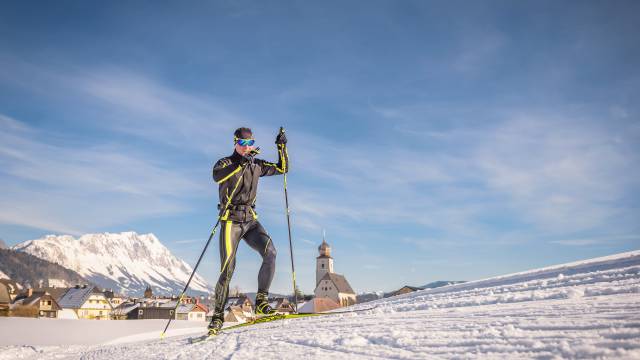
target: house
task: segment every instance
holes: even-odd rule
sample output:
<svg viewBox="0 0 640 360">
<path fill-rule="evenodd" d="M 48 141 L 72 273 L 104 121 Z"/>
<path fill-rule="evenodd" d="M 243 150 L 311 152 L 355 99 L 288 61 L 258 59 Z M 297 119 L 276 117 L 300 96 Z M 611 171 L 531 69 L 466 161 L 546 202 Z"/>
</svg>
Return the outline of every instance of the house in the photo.
<svg viewBox="0 0 640 360">
<path fill-rule="evenodd" d="M 70 288 L 62 287 L 42 287 L 40 288 L 34 288 L 33 291 L 36 292 L 45 292 L 49 294 L 59 303 L 60 300 L 64 295 Z"/>
<path fill-rule="evenodd" d="M 8 279 L 0 279 L 0 283 L 2 286 L 3 284 L 6 289 L 11 300 L 11 302 L 15 300 L 15 299 L 18 295 L 21 288 L 19 284 L 12 280 Z"/>
<path fill-rule="evenodd" d="M 249 318 L 253 317 L 253 304 L 251 300 L 247 295 L 241 295 L 237 296 L 228 297 L 224 308 L 225 310 L 225 316 L 224 318 L 225 322 L 245 322 Z M 206 320 L 211 321 L 214 314 L 213 305 L 206 315 Z"/>
<path fill-rule="evenodd" d="M 390 293 L 384 295 L 385 298 L 388 297 L 400 295 L 413 292 L 420 290 L 423 290 L 423 288 L 410 286 L 406 285 L 399 289 Z"/>
<path fill-rule="evenodd" d="M 47 285 L 48 287 L 63 288 L 68 287 L 73 284 L 70 284 L 66 281 L 62 279 L 50 278 L 47 281 Z"/>
<path fill-rule="evenodd" d="M 0 283 L 0 317 L 9 315 L 9 310 L 11 302 L 10 292 L 9 294 L 8 286 L 3 283 Z"/>
<path fill-rule="evenodd" d="M 242 307 L 238 306 L 231 306 L 228 310 L 224 318 L 225 322 L 229 322 L 242 323 L 246 322 L 246 321 L 254 316 L 251 312 L 244 311 Z M 210 322 L 209 316 L 213 316 L 213 312 L 207 314 Z"/>
<path fill-rule="evenodd" d="M 356 295 L 348 282 L 344 276 L 333 272 L 333 259 L 330 254 L 331 249 L 327 242 L 323 239 L 322 243 L 319 247 L 319 256 L 317 257 L 316 274 L 316 286 L 314 293 L 316 298 L 330 298 L 341 306 L 348 306 L 356 303 Z"/>
<path fill-rule="evenodd" d="M 138 302 L 139 306 L 137 312 L 137 319 L 166 319 L 175 318 L 176 300 L 160 299 L 149 301 L 147 299 L 143 299 Z"/>
<path fill-rule="evenodd" d="M 317 297 L 308 301 L 301 305 L 298 311 L 300 314 L 313 313 L 318 313 L 332 310 L 337 309 L 341 307 L 338 303 L 331 299 L 326 297 L 321 297 L 319 298 Z"/>
<path fill-rule="evenodd" d="M 96 287 L 87 285 L 81 286 L 78 285 L 69 289 L 62 297 L 59 302 L 60 307 L 64 310 L 67 310 L 65 316 L 72 312 L 79 319 L 91 319 L 108 320 L 111 318 L 110 313 L 113 309 L 103 292 L 99 291 Z"/>
<path fill-rule="evenodd" d="M 141 304 L 136 302 L 123 302 L 112 310 L 111 315 L 112 320 L 131 320 L 138 319 L 138 313 L 137 309 L 139 308 Z"/>
<path fill-rule="evenodd" d="M 42 291 L 33 291 L 33 289 L 27 289 L 25 293 L 18 297 L 14 302 L 12 306 L 14 308 L 22 307 L 23 309 L 27 307 L 33 308 L 32 313 L 36 315 L 36 317 L 57 318 L 58 316 L 58 312 L 61 308 L 53 296 L 46 292 Z"/>
<path fill-rule="evenodd" d="M 104 291 L 104 294 L 107 299 L 113 308 L 117 307 L 126 301 L 127 298 L 124 295 L 116 293 L 111 289 L 109 290 Z"/>
<path fill-rule="evenodd" d="M 176 313 L 176 320 L 202 321 L 206 321 L 206 316 L 209 310 L 201 304 L 198 303 L 194 304 L 182 304 L 177 308 Z"/>
<path fill-rule="evenodd" d="M 284 298 L 280 297 L 272 300 L 269 305 L 279 313 L 292 313 L 296 310 L 294 310 L 294 305 L 286 298 Z"/>
<path fill-rule="evenodd" d="M 242 311 L 250 313 L 254 312 L 253 311 L 253 304 L 249 298 L 249 297 L 245 295 L 240 295 L 242 296 L 230 297 L 228 298 L 226 303 L 225 306 L 225 310 L 229 310 L 230 307 L 235 306 L 240 307 Z"/>
</svg>

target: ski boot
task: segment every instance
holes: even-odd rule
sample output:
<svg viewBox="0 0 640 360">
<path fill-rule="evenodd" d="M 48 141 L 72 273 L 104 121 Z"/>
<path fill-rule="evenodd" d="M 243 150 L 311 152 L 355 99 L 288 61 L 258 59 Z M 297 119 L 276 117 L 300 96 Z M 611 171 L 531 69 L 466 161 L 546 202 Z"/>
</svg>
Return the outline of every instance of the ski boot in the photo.
<svg viewBox="0 0 640 360">
<path fill-rule="evenodd" d="M 208 336 L 216 336 L 220 331 L 223 325 L 223 320 L 219 318 L 215 317 L 214 317 L 211 322 L 208 326 Z"/>
<path fill-rule="evenodd" d="M 268 301 L 268 297 L 266 293 L 257 293 L 256 296 L 256 304 L 255 313 L 257 316 L 274 315 L 278 312 L 270 306 Z"/>
</svg>

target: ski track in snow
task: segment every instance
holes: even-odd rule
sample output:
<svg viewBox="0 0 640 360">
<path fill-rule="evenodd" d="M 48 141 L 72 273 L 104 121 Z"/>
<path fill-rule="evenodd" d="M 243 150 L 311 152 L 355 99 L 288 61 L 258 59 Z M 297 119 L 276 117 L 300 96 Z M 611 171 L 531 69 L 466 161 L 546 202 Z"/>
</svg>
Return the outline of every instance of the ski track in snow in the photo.
<svg viewBox="0 0 640 360">
<path fill-rule="evenodd" d="M 407 294 L 353 306 L 354 310 L 376 307 L 362 312 L 285 320 L 231 330 L 203 343 L 190 345 L 184 335 L 161 340 L 149 340 L 123 344 L 94 346 L 44 347 L 15 346 L 0 348 L 0 359 L 209 359 L 280 359 L 284 358 L 351 359 L 431 359 L 506 358 L 510 359 L 605 358 L 640 359 L 640 250 L 613 256 Z"/>
</svg>

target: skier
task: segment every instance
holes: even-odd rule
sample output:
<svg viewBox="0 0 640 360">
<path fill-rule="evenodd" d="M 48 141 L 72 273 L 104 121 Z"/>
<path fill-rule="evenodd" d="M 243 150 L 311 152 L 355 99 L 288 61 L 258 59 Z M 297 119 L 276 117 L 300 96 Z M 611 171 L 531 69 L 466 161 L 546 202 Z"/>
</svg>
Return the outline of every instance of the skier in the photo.
<svg viewBox="0 0 640 360">
<path fill-rule="evenodd" d="M 220 247 L 221 272 L 215 290 L 214 314 L 209 327 L 209 335 L 217 335 L 224 321 L 224 308 L 228 296 L 229 286 L 235 266 L 235 256 L 240 239 L 244 239 L 250 247 L 261 255 L 262 263 L 258 275 L 258 288 L 255 304 L 255 314 L 260 315 L 268 315 L 276 313 L 268 304 L 268 293 L 275 271 L 276 250 L 270 237 L 258 220 L 255 207 L 259 177 L 288 173 L 289 164 L 286 145 L 287 139 L 282 128 L 275 140 L 278 149 L 279 159 L 278 164 L 255 158 L 257 151 L 251 129 L 242 127 L 234 131 L 234 154 L 217 161 L 213 169 L 213 178 L 219 186 L 219 209 L 223 209 L 228 204 L 227 208 L 221 216 Z"/>
</svg>

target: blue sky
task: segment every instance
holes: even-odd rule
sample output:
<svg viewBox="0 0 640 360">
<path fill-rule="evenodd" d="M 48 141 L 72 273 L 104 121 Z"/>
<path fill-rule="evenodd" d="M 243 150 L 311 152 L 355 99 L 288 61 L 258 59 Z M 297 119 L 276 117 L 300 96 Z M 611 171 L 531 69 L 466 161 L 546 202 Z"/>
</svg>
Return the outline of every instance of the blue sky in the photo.
<svg viewBox="0 0 640 360">
<path fill-rule="evenodd" d="M 216 218 L 217 189 L 210 176 L 211 164 L 232 151 L 232 131 L 239 126 L 251 126 L 266 159 L 276 159 L 273 141 L 279 126 L 286 126 L 292 167 L 288 178 L 298 281 L 304 291 L 311 292 L 315 284 L 315 259 L 323 228 L 333 249 L 336 272 L 345 274 L 356 291 L 393 289 L 438 280 L 469 280 L 640 248 L 640 70 L 639 2 L 382 1 L 274 2 L 222 1 L 200 2 L 61 2 L 51 3 L 5 2 L 0 15 L 0 237 L 10 245 L 49 234 L 79 234 L 109 231 L 152 232 L 177 255 L 194 264 Z M 290 291 L 289 260 L 281 177 L 262 178 L 257 209 L 279 252 L 274 292 Z M 260 258 L 246 246 L 241 246 L 233 285 L 254 292 Z M 199 272 L 212 282 L 217 278 L 217 246 L 215 242 Z"/>
</svg>

